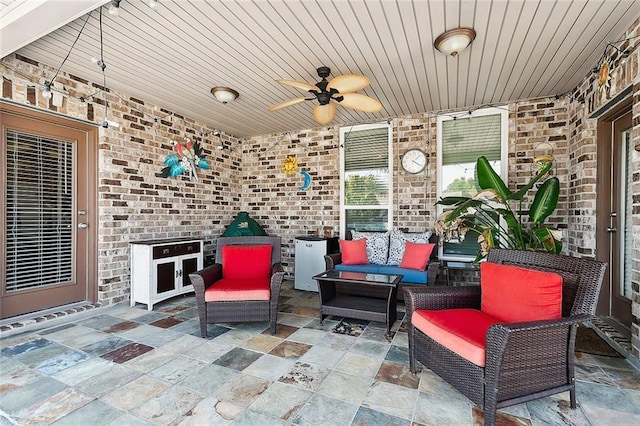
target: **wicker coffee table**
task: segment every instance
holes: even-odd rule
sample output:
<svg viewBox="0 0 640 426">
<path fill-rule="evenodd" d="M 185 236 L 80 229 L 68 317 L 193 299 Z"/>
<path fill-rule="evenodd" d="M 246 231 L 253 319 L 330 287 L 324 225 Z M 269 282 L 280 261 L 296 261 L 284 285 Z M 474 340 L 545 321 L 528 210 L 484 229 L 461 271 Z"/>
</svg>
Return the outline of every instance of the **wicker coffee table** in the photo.
<svg viewBox="0 0 640 426">
<path fill-rule="evenodd" d="M 397 285 L 402 279 L 403 275 L 376 274 L 330 270 L 314 276 L 313 279 L 317 280 L 320 298 L 320 323 L 329 315 L 341 316 L 350 318 L 384 322 L 387 326 L 387 334 L 390 335 L 390 329 L 397 317 Z"/>
</svg>

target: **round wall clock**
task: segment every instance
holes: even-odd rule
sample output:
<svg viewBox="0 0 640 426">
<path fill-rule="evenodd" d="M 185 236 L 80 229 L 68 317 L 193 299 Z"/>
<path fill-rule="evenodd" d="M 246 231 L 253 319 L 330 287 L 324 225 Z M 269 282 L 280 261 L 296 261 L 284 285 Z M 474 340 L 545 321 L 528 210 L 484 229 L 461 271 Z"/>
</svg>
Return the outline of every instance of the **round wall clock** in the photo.
<svg viewBox="0 0 640 426">
<path fill-rule="evenodd" d="M 402 157 L 401 162 L 403 169 L 407 172 L 412 174 L 416 174 L 422 172 L 425 168 L 427 164 L 427 156 L 425 152 L 418 148 L 414 148 L 406 151 Z"/>
</svg>

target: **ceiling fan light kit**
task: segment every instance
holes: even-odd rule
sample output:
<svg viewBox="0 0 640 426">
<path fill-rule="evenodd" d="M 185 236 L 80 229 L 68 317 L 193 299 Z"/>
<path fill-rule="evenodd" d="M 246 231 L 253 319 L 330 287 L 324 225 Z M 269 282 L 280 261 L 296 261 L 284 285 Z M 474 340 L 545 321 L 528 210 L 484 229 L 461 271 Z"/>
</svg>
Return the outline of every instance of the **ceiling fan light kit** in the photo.
<svg viewBox="0 0 640 426">
<path fill-rule="evenodd" d="M 434 43 L 435 48 L 447 55 L 454 57 L 456 56 L 470 45 L 476 37 L 476 34 L 474 30 L 470 28 L 456 28 L 445 32 L 437 37 Z"/>
<path fill-rule="evenodd" d="M 353 93 L 366 87 L 371 83 L 367 77 L 357 74 L 347 74 L 336 77 L 329 81 L 327 79 L 331 71 L 329 67 L 323 66 L 317 68 L 318 75 L 322 80 L 314 84 L 296 80 L 286 79 L 280 79 L 275 82 L 309 92 L 311 96 L 296 98 L 281 102 L 267 109 L 271 112 L 309 100 L 318 100 L 313 110 L 313 117 L 316 122 L 323 125 L 331 122 L 335 116 L 337 104 L 359 111 L 376 113 L 382 109 L 382 104 L 377 100 L 365 95 Z"/>
<path fill-rule="evenodd" d="M 212 95 L 219 101 L 224 104 L 226 104 L 236 99 L 240 95 L 236 90 L 226 87 L 222 87 L 216 86 L 211 89 Z"/>
</svg>

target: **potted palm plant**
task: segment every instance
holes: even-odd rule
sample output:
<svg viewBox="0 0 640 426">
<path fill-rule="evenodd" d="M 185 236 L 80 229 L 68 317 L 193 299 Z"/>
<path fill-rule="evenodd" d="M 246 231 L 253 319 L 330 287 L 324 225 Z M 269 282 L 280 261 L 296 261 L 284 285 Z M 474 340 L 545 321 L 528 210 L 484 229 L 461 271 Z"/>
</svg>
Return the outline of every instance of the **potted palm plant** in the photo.
<svg viewBox="0 0 640 426">
<path fill-rule="evenodd" d="M 553 158 L 549 154 L 534 158 L 534 162 L 540 169 L 525 186 L 516 191 L 510 190 L 484 156 L 478 158 L 476 165 L 477 183 L 481 191 L 473 197 L 459 197 L 451 196 L 442 198 L 437 203 L 448 209 L 438 217 L 435 229 L 441 241 L 462 240 L 469 230 L 476 231 L 480 248 L 476 262 L 484 258 L 491 247 L 496 247 L 529 250 L 539 250 L 556 253 L 560 253 L 562 246 L 562 233 L 558 230 L 542 225 L 546 218 L 553 213 L 557 205 L 559 193 L 559 181 L 557 177 L 549 177 L 537 189 L 533 201 L 527 209 L 523 206 L 528 193 L 552 168 Z"/>
</svg>

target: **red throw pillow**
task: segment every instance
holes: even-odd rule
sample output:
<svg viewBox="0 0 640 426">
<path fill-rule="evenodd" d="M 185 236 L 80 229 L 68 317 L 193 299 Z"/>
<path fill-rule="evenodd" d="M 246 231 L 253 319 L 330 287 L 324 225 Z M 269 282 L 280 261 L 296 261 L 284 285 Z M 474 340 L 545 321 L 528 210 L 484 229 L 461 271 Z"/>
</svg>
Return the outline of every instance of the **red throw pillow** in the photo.
<svg viewBox="0 0 640 426">
<path fill-rule="evenodd" d="M 342 257 L 342 264 L 348 265 L 367 264 L 368 260 L 366 250 L 366 237 L 358 240 L 341 240 L 339 241 Z"/>
<path fill-rule="evenodd" d="M 423 271 L 426 269 L 431 253 L 436 244 L 427 244 L 415 243 L 408 241 L 406 241 L 405 251 L 399 267 Z"/>
<path fill-rule="evenodd" d="M 555 273 L 539 271 L 510 265 L 504 265 L 488 262 L 483 262 L 480 267 L 481 279 L 481 310 L 486 313 L 502 321 L 509 322 L 531 321 L 560 318 L 562 305 L 562 277 Z"/>
<path fill-rule="evenodd" d="M 269 277 L 271 273 L 271 267 L 272 245 L 227 245 L 222 247 L 222 266 L 223 278 L 232 279 L 248 279 Z"/>
</svg>

